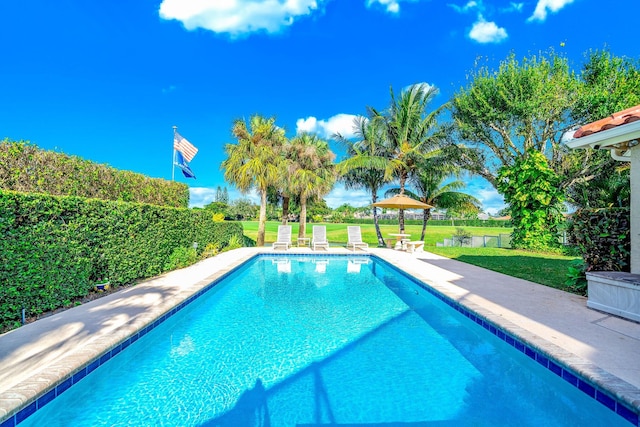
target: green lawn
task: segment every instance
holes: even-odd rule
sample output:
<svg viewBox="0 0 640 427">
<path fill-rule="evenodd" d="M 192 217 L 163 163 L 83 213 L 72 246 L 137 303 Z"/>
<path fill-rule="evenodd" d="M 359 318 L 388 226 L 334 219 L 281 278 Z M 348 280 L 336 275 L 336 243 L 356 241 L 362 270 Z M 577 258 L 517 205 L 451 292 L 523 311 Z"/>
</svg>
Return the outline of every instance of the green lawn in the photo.
<svg viewBox="0 0 640 427">
<path fill-rule="evenodd" d="M 436 247 L 436 242 L 441 242 L 446 238 L 451 238 L 459 227 L 445 226 L 428 226 L 425 237 L 425 250 L 443 256 L 548 286 L 565 290 L 566 273 L 570 264 L 576 257 L 499 248 L 480 248 Z M 346 245 L 347 239 L 347 224 L 324 223 L 327 229 L 327 237 L 332 246 Z M 493 235 L 512 232 L 510 228 L 473 227 L 463 227 L 467 231 L 474 236 Z M 373 246 L 377 246 L 377 240 L 374 226 L 370 224 L 361 224 L 363 240 Z M 274 242 L 277 235 L 277 228 L 280 222 L 267 222 L 265 240 L 267 244 Z M 255 240 L 257 236 L 258 221 L 243 221 L 244 234 Z M 406 225 L 405 232 L 412 235 L 412 240 L 419 240 L 421 229 L 421 225 Z M 398 225 L 381 225 L 381 230 L 383 237 L 388 238 L 390 233 L 398 232 Z M 293 239 L 298 235 L 299 223 L 290 223 L 292 227 Z M 312 224 L 307 224 L 306 236 L 311 238 Z"/>
</svg>

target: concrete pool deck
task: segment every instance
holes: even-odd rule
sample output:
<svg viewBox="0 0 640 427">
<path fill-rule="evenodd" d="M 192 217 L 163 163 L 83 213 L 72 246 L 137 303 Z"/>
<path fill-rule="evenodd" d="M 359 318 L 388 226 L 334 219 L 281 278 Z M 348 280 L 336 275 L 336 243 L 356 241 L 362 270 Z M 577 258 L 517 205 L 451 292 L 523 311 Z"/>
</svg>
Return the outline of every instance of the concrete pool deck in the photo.
<svg viewBox="0 0 640 427">
<path fill-rule="evenodd" d="M 587 308 L 585 298 L 425 252 L 411 254 L 395 250 L 372 248 L 370 252 L 424 282 L 443 294 L 553 357 L 621 398 L 631 407 L 640 408 L 640 324 Z M 0 423 L 31 403 L 45 391 L 59 384 L 80 368 L 144 327 L 210 283 L 258 253 L 273 253 L 272 248 L 240 248 L 200 262 L 190 267 L 168 273 L 115 293 L 29 324 L 0 336 Z M 311 253 L 310 248 L 293 248 L 285 253 Z M 331 247 L 330 253 L 354 254 L 344 248 Z"/>
</svg>

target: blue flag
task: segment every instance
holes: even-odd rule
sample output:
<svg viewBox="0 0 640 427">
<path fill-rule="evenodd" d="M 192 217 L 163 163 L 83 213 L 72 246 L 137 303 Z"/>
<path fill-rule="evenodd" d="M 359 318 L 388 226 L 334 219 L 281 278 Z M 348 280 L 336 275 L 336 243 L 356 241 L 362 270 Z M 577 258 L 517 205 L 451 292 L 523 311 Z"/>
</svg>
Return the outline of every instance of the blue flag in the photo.
<svg viewBox="0 0 640 427">
<path fill-rule="evenodd" d="M 179 167 L 182 171 L 183 175 L 187 178 L 192 178 L 196 179 L 195 175 L 188 165 L 180 151 L 176 151 L 176 160 L 175 165 Z"/>
</svg>

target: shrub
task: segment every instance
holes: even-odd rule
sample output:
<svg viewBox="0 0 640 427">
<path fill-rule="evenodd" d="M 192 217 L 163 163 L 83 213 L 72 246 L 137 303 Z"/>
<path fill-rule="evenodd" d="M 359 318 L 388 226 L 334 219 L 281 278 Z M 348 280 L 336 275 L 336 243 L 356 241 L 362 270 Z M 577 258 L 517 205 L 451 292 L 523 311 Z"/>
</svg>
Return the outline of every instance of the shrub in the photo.
<svg viewBox="0 0 640 427">
<path fill-rule="evenodd" d="M 196 263 L 198 259 L 196 249 L 192 247 L 188 248 L 182 247 L 177 247 L 169 257 L 168 261 L 165 265 L 165 270 L 172 270 L 186 267 Z"/>
<path fill-rule="evenodd" d="M 108 277 L 114 287 L 157 275 L 184 261 L 195 262 L 193 252 L 196 259 L 211 243 L 221 247 L 227 246 L 234 235 L 234 242 L 243 241 L 242 224 L 230 222 L 213 222 L 208 211 L 91 199 L 20 193 L 0 190 L 0 266 L 0 330 L 19 325 L 21 309 L 25 308 L 28 316 L 34 316 L 61 307 L 87 295 L 98 280 Z M 198 249 L 193 247 L 193 242 L 198 242 Z"/>
<path fill-rule="evenodd" d="M 43 150 L 34 145 L 24 141 L 14 142 L 6 140 L 0 142 L 0 189 L 23 192 L 73 196 L 154 204 L 163 206 L 188 207 L 189 199 L 188 186 L 182 183 L 152 178 L 128 171 L 122 171 L 103 164 L 98 164 L 78 157 L 52 151 Z"/>
<path fill-rule="evenodd" d="M 567 291 L 580 295 L 587 296 L 587 291 L 588 283 L 586 277 L 586 265 L 582 259 L 578 259 L 571 262 L 571 264 L 568 269 L 567 276 L 565 283 Z"/>
<path fill-rule="evenodd" d="M 630 210 L 626 208 L 603 208 L 599 209 L 583 209 L 576 212 L 571 219 L 569 229 L 570 243 L 576 246 L 586 265 L 585 271 L 630 271 Z"/>
</svg>

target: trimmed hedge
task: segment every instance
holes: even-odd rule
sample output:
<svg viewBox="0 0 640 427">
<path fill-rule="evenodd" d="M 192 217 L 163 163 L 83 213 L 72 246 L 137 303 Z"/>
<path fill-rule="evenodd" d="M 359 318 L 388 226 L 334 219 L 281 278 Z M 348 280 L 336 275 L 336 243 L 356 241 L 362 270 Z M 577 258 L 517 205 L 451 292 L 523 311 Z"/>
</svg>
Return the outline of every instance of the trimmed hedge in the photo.
<svg viewBox="0 0 640 427">
<path fill-rule="evenodd" d="M 5 140 L 0 142 L 0 189 L 34 193 L 42 193 L 134 202 L 176 207 L 188 207 L 189 199 L 189 190 L 186 184 L 149 177 L 141 174 L 116 169 L 103 164 L 98 164 L 78 157 L 52 151 L 43 150 L 34 145 L 24 141 L 16 142 Z"/>
<path fill-rule="evenodd" d="M 572 216 L 569 230 L 570 242 L 576 246 L 584 259 L 586 266 L 586 271 L 630 271 L 630 208 L 602 208 L 600 209 L 581 209 Z"/>
<path fill-rule="evenodd" d="M 222 250 L 231 242 L 244 242 L 242 224 L 233 222 L 214 222 L 208 211 L 72 197 L 22 193 L 0 190 L 0 266 L 0 331 L 19 325 L 22 307 L 26 309 L 26 315 L 32 317 L 54 309 L 67 306 L 88 294 L 95 284 L 107 279 L 116 287 L 160 274 L 170 268 L 168 261 L 177 249 L 192 248 L 194 241 L 198 243 L 196 253 L 199 258 L 207 247 Z"/>
<path fill-rule="evenodd" d="M 512 226 L 510 220 L 502 220 L 490 219 L 486 220 L 474 219 L 460 219 L 450 220 L 440 220 L 430 219 L 427 223 L 427 227 L 432 226 L 480 227 L 503 227 L 508 228 Z M 373 224 L 373 219 L 371 218 L 364 219 L 352 218 L 339 219 L 341 223 Z M 398 225 L 398 218 L 394 219 L 379 219 L 379 224 L 392 225 Z M 422 225 L 422 220 L 409 220 L 405 219 L 405 225 Z"/>
</svg>

